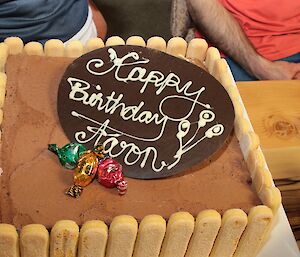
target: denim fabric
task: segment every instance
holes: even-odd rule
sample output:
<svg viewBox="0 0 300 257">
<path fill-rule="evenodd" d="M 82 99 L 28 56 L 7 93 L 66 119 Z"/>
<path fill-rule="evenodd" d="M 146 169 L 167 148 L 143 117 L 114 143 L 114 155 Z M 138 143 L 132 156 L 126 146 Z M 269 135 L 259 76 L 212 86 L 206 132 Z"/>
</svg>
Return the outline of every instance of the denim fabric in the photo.
<svg viewBox="0 0 300 257">
<path fill-rule="evenodd" d="M 0 43 L 7 37 L 12 36 L 18 36 L 26 43 L 30 41 L 38 41 L 42 43 L 49 39 L 54 38 L 61 39 L 62 41 L 66 41 L 76 34 L 82 27 L 85 23 L 88 15 L 88 5 L 87 0 L 0 0 Z"/>
</svg>

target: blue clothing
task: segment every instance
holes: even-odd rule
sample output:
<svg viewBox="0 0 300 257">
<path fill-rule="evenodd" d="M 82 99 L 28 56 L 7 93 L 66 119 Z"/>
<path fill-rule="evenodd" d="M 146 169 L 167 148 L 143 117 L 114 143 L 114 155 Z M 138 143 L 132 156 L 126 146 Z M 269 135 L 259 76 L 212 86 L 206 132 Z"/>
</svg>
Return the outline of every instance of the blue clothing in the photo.
<svg viewBox="0 0 300 257">
<path fill-rule="evenodd" d="M 66 41 L 76 34 L 82 27 L 85 23 L 88 15 L 88 5 L 87 0 L 0 0 L 0 43 L 6 38 L 10 36 L 18 36 L 26 43 L 30 41 L 37 41 L 44 43 L 46 40 L 54 38 Z"/>
<path fill-rule="evenodd" d="M 254 81 L 259 80 L 255 77 L 254 77 L 248 73 L 237 63 L 230 58 L 227 57 L 226 60 L 232 72 L 235 81 Z M 284 61 L 296 63 L 300 63 L 300 53 L 298 53 L 291 56 L 277 60 L 278 61 Z"/>
</svg>

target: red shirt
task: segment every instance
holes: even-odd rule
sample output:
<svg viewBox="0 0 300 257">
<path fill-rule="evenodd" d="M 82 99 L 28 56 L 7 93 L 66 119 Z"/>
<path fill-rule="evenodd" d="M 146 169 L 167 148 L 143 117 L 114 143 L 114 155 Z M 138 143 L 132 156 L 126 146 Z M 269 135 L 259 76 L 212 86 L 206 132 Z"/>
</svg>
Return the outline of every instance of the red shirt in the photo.
<svg viewBox="0 0 300 257">
<path fill-rule="evenodd" d="M 287 1 L 279 0 L 219 0 L 222 5 L 236 18 L 246 34 L 258 52 L 267 59 L 274 60 L 286 57 L 300 52 L 300 0 L 291 0 Z"/>
</svg>

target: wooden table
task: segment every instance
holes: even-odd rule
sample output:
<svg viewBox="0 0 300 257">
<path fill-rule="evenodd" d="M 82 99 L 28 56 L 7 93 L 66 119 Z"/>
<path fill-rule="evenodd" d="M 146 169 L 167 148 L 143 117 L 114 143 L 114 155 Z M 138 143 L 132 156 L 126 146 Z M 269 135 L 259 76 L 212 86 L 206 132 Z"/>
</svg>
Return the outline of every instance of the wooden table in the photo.
<svg viewBox="0 0 300 257">
<path fill-rule="evenodd" d="M 300 249 L 300 80 L 289 81 L 269 81 L 247 82 L 238 82 L 237 85 L 255 131 L 259 135 L 262 148 L 266 158 L 267 162 L 276 184 L 281 191 L 283 204 L 299 247 Z"/>
</svg>

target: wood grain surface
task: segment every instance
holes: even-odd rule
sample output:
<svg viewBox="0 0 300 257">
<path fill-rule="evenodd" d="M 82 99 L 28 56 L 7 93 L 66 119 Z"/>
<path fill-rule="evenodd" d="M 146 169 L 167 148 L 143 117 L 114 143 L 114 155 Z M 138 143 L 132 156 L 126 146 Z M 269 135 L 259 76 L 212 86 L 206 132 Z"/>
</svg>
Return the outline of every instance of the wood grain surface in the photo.
<svg viewBox="0 0 300 257">
<path fill-rule="evenodd" d="M 259 135 L 262 148 L 269 167 L 274 179 L 275 183 L 281 191 L 283 204 L 299 247 L 300 245 L 300 80 L 291 80 L 289 81 L 264 81 L 242 82 L 237 83 L 238 87 L 252 124 L 256 133 Z"/>
</svg>

